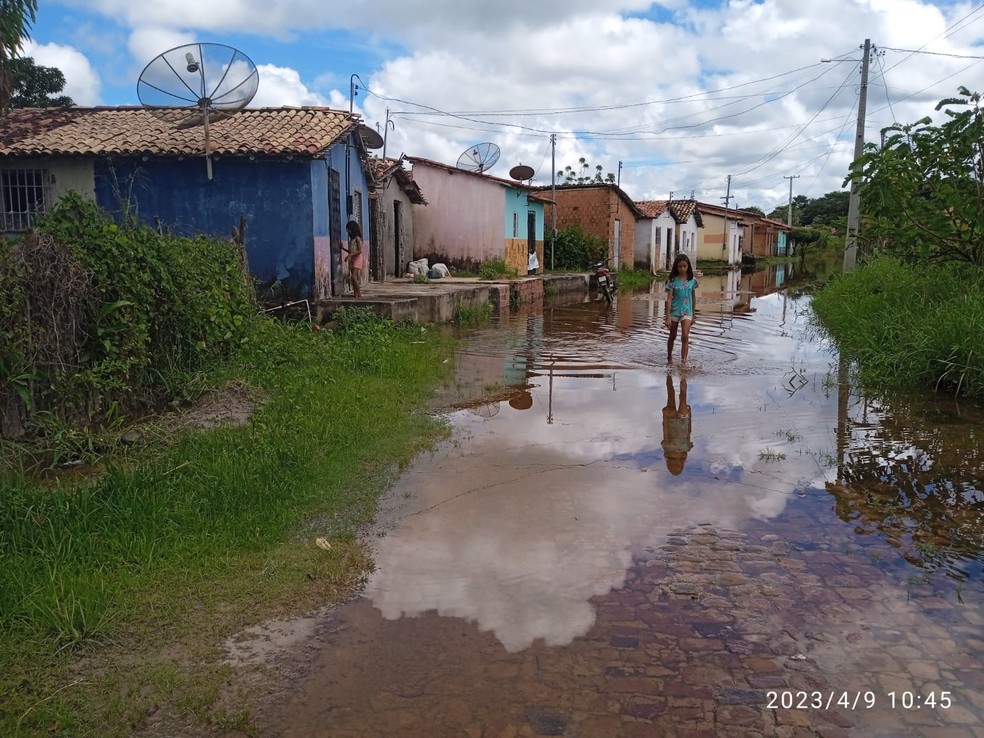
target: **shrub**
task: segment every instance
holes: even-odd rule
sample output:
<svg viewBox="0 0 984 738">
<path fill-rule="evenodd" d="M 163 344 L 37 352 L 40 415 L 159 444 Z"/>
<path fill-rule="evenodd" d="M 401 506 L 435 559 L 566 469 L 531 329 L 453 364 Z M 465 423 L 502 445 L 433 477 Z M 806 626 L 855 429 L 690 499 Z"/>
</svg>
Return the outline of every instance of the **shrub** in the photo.
<svg viewBox="0 0 984 738">
<path fill-rule="evenodd" d="M 553 255 L 554 263 L 549 267 L 564 270 L 586 270 L 591 268 L 594 264 L 607 258 L 608 254 L 608 245 L 605 240 L 588 234 L 577 224 L 573 224 L 557 232 Z M 545 259 L 549 262 L 550 258 L 549 254 L 550 232 L 546 236 L 547 249 Z"/>
<path fill-rule="evenodd" d="M 28 433 L 38 412 L 54 413 L 68 427 L 93 427 L 127 412 L 179 397 L 189 375 L 226 356 L 244 338 L 247 325 L 256 315 L 253 287 L 236 246 L 217 239 L 168 237 L 145 227 L 118 225 L 93 203 L 71 193 L 40 221 L 36 230 L 0 252 L 0 288 L 8 298 L 0 314 L 0 408 L 4 408 L 4 436 Z"/>
</svg>

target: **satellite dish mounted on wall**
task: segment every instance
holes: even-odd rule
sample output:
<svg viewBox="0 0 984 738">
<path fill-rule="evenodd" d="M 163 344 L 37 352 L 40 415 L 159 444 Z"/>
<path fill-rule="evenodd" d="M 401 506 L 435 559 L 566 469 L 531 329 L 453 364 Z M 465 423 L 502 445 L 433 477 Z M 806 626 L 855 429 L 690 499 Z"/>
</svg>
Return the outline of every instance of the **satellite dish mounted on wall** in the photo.
<svg viewBox="0 0 984 738">
<path fill-rule="evenodd" d="M 488 170 L 498 161 L 500 154 L 500 148 L 494 143 L 485 142 L 477 144 L 462 152 L 457 161 L 456 167 L 463 170 L 478 173 L 482 173 Z"/>
<path fill-rule="evenodd" d="M 153 59 L 142 71 L 138 81 L 138 98 L 145 107 L 167 111 L 187 109 L 189 116 L 177 124 L 178 129 L 200 125 L 204 126 L 204 149 L 208 179 L 213 179 L 210 152 L 209 123 L 231 116 L 242 109 L 253 99 L 258 87 L 258 72 L 256 66 L 246 55 L 234 48 L 222 44 L 208 43 L 194 43 L 169 49 Z"/>
<path fill-rule="evenodd" d="M 520 164 L 510 169 L 509 175 L 512 179 L 521 181 L 528 180 L 532 180 L 535 172 L 533 168 L 527 165 Z"/>
</svg>

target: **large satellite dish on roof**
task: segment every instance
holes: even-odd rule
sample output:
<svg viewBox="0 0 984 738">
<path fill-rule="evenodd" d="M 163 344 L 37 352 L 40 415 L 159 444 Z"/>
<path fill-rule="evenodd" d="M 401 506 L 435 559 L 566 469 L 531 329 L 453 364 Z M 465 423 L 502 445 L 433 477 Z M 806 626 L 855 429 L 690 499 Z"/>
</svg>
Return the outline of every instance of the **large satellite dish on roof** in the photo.
<svg viewBox="0 0 984 738">
<path fill-rule="evenodd" d="M 491 168 L 498 161 L 500 154 L 500 149 L 496 144 L 488 142 L 483 142 L 468 148 L 460 155 L 455 166 L 462 170 L 478 173 L 484 172 Z"/>
<path fill-rule="evenodd" d="M 204 130 L 204 150 L 208 179 L 212 179 L 209 130 L 210 123 L 229 117 L 241 110 L 251 101 L 258 88 L 258 72 L 254 63 L 244 54 L 233 47 L 214 43 L 194 43 L 173 48 L 155 57 L 143 70 L 138 81 L 138 98 L 145 107 L 166 111 L 185 110 L 188 116 L 177 118 L 176 128 L 180 129 L 202 125 Z"/>
</svg>

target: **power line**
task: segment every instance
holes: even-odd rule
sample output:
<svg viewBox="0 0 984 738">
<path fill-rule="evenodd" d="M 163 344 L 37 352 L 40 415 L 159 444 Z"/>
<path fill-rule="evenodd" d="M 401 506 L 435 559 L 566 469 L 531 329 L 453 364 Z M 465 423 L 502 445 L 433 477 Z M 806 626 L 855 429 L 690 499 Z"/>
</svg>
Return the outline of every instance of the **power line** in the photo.
<svg viewBox="0 0 984 738">
<path fill-rule="evenodd" d="M 909 53 L 911 55 L 919 54 L 962 59 L 984 59 L 984 56 L 961 55 L 939 52 L 934 52 L 918 50 L 899 49 L 897 48 L 883 46 L 878 48 L 890 51 L 894 51 L 902 53 Z"/>
<path fill-rule="evenodd" d="M 962 18 L 947 28 L 942 32 L 928 41 L 917 49 L 910 52 L 906 52 L 908 55 L 885 71 L 889 71 L 893 69 L 906 61 L 916 54 L 921 52 L 928 45 L 941 37 L 947 37 L 958 30 L 960 25 L 984 9 L 984 4 L 978 6 L 973 10 Z"/>
</svg>

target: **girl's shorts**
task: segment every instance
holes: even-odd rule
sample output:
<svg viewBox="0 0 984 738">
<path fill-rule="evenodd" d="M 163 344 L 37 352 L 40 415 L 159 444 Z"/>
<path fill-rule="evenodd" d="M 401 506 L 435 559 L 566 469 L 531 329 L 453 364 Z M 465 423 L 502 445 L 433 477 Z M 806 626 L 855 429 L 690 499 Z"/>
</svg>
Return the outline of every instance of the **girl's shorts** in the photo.
<svg viewBox="0 0 984 738">
<path fill-rule="evenodd" d="M 693 321 L 693 316 L 690 314 L 685 314 L 683 315 L 670 315 L 669 320 L 673 323 L 678 323 L 684 320 Z"/>
</svg>

